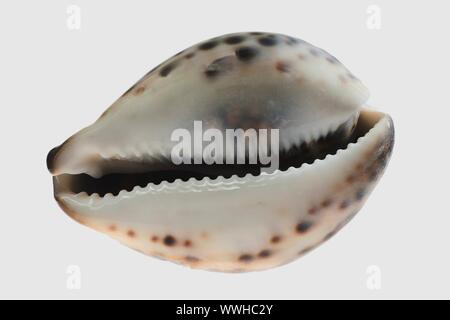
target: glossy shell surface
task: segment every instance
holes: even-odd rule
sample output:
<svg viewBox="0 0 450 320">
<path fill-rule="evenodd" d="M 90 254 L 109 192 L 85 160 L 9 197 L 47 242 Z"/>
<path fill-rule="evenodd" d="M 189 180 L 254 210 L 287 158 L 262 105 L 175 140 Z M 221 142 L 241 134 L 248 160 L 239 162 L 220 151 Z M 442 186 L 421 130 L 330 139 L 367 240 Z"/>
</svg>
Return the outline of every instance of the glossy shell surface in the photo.
<svg viewBox="0 0 450 320">
<path fill-rule="evenodd" d="M 345 225 L 360 209 L 382 174 L 392 151 L 394 139 L 393 122 L 387 114 L 371 111 L 364 106 L 369 94 L 365 86 L 332 55 L 302 40 L 280 34 L 258 33 L 239 33 L 214 38 L 182 51 L 147 74 L 114 103 L 94 124 L 80 131 L 49 153 L 47 164 L 54 180 L 55 198 L 66 213 L 78 222 L 106 234 L 143 253 L 192 267 L 227 272 L 241 272 L 265 269 L 281 265 L 298 258 L 328 239 Z M 67 176 L 82 174 L 97 178 L 116 172 L 138 171 L 146 166 L 168 160 L 174 144 L 169 137 L 176 128 L 191 128 L 195 120 L 201 120 L 207 128 L 276 128 L 280 130 L 280 147 L 282 151 L 317 141 L 347 124 L 363 133 L 353 141 L 320 159 L 274 172 L 252 175 L 182 180 L 164 181 L 104 195 L 72 192 L 66 188 Z"/>
</svg>

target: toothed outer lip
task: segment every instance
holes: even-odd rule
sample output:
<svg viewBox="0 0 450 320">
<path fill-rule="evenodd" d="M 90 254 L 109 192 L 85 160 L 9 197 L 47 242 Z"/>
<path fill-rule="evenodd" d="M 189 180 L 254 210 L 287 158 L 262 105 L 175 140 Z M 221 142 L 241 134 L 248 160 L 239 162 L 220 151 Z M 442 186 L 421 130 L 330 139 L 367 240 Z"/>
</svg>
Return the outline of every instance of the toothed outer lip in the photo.
<svg viewBox="0 0 450 320">
<path fill-rule="evenodd" d="M 102 198 L 97 195 L 59 193 L 58 177 L 54 177 L 55 197 L 64 211 L 75 220 L 110 236 L 143 253 L 192 267 L 225 272 L 240 272 L 266 269 L 287 263 L 308 252 L 331 237 L 357 213 L 383 172 L 391 153 L 394 139 L 394 130 L 391 118 L 383 114 L 374 127 L 356 142 L 349 144 L 347 148 L 314 163 L 258 176 L 236 177 L 182 181 L 178 180 L 172 183 L 163 182 L 159 185 L 149 184 L 146 188 L 136 187 L 131 191 L 122 191 L 116 197 L 109 194 Z"/>
</svg>

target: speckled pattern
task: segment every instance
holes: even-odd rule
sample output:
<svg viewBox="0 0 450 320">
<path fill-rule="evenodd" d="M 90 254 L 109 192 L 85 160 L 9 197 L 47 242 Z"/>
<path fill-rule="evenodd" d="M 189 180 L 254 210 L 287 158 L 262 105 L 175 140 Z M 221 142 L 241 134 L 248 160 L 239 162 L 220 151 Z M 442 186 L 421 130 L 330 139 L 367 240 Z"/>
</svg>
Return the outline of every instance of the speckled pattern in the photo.
<svg viewBox="0 0 450 320">
<path fill-rule="evenodd" d="M 279 71 L 287 73 L 297 71 L 288 67 L 298 64 L 298 60 L 304 61 L 312 58 L 320 59 L 332 65 L 336 65 L 336 77 L 343 83 L 356 81 L 360 81 L 333 56 L 327 52 L 308 43 L 302 40 L 288 36 L 277 34 L 258 32 L 251 32 L 249 33 L 239 33 L 226 35 L 209 40 L 180 52 L 171 58 L 150 71 L 145 76 L 129 89 L 125 92 L 123 96 L 133 93 L 138 95 L 143 93 L 146 89 L 145 82 L 152 82 L 148 78 L 164 78 L 168 77 L 175 72 L 182 72 L 191 67 L 195 66 L 197 61 L 210 61 L 203 69 L 203 71 L 207 79 L 217 78 L 220 76 L 226 76 L 226 72 L 231 72 L 234 68 L 237 73 L 241 70 L 242 66 L 235 66 L 236 62 L 247 63 L 258 63 L 257 59 L 259 55 L 275 54 L 269 50 L 275 51 L 288 51 L 291 53 L 288 57 L 275 61 L 273 67 Z M 211 61 L 214 56 L 221 56 L 221 58 Z M 175 71 L 181 67 L 184 69 Z"/>
<path fill-rule="evenodd" d="M 360 209 L 382 174 L 392 151 L 394 136 L 393 122 L 387 114 L 362 109 L 369 93 L 361 82 L 332 55 L 304 41 L 289 36 L 260 32 L 251 32 L 226 35 L 208 40 L 184 50 L 153 69 L 121 96 L 92 126 L 85 128 L 49 153 L 47 164 L 54 177 L 55 197 L 62 209 L 72 218 L 82 224 L 106 234 L 142 253 L 195 268 L 229 272 L 242 272 L 266 269 L 284 264 L 303 255 L 330 238 L 347 223 Z M 118 169 L 114 164 L 124 159 L 152 163 L 153 159 L 167 159 L 171 149 L 170 132 L 177 128 L 186 128 L 193 120 L 201 119 L 213 128 L 280 128 L 281 149 L 288 149 L 303 142 L 316 141 L 358 114 L 372 128 L 355 142 L 338 151 L 312 163 L 260 175 L 233 176 L 229 178 L 177 180 L 122 191 L 117 195 L 105 194 L 70 193 L 65 186 L 67 174 L 87 174 L 98 177 Z"/>
</svg>

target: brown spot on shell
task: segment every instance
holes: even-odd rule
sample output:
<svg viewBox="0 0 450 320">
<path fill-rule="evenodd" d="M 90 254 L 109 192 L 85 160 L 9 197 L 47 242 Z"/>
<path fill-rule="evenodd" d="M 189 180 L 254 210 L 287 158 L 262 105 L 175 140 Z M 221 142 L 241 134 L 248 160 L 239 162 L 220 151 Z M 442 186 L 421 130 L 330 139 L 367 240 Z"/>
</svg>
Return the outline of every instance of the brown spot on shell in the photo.
<svg viewBox="0 0 450 320">
<path fill-rule="evenodd" d="M 321 203 L 321 207 L 324 208 L 325 208 L 329 207 L 332 203 L 333 201 L 331 199 L 327 199 L 325 200 Z"/>
<path fill-rule="evenodd" d="M 192 241 L 190 240 L 185 240 L 184 242 L 184 246 L 187 247 L 191 247 L 192 245 Z"/>
<path fill-rule="evenodd" d="M 138 87 L 135 91 L 135 95 L 139 95 L 143 93 L 146 89 L 144 86 L 142 86 Z"/>
<path fill-rule="evenodd" d="M 196 53 L 192 52 L 187 54 L 183 57 L 186 59 L 190 59 L 194 57 L 196 55 L 194 54 Z"/>
<path fill-rule="evenodd" d="M 312 207 L 308 209 L 308 214 L 310 215 L 314 215 L 318 213 L 318 209 L 316 207 Z"/>
<path fill-rule="evenodd" d="M 261 258 L 267 258 L 271 256 L 272 255 L 272 251 L 271 251 L 267 249 L 265 249 L 258 253 L 258 257 Z"/>
<path fill-rule="evenodd" d="M 308 221 L 304 221 L 297 224 L 296 229 L 297 233 L 302 234 L 306 233 L 307 232 L 311 229 L 312 225 L 312 223 Z"/>
<path fill-rule="evenodd" d="M 273 236 L 271 239 L 271 243 L 275 244 L 280 243 L 282 239 L 281 236 L 275 235 L 277 236 Z"/>
<path fill-rule="evenodd" d="M 108 228 L 109 231 L 113 232 L 117 231 L 117 226 L 115 225 L 110 225 Z"/>
<path fill-rule="evenodd" d="M 136 237 L 136 233 L 135 231 L 130 229 L 130 230 L 127 231 L 127 236 L 131 238 L 135 238 Z"/>
<path fill-rule="evenodd" d="M 348 176 L 347 175 L 346 182 L 350 184 L 354 182 L 355 180 L 355 176 L 352 174 Z"/>
<path fill-rule="evenodd" d="M 157 236 L 152 236 L 150 239 L 151 242 L 158 242 L 159 241 L 159 237 Z"/>
<path fill-rule="evenodd" d="M 168 235 L 164 237 L 163 242 L 166 246 L 172 246 L 176 245 L 176 241 L 177 242 L 175 238 L 171 235 Z"/>
<path fill-rule="evenodd" d="M 238 260 L 242 262 L 249 262 L 253 261 L 254 257 L 252 255 L 248 254 L 244 254 L 240 256 L 239 256 Z"/>
<path fill-rule="evenodd" d="M 275 66 L 277 70 L 283 73 L 285 73 L 289 72 L 290 68 L 290 65 L 286 62 L 281 61 L 277 62 Z"/>
<path fill-rule="evenodd" d="M 340 203 L 339 208 L 342 210 L 347 208 L 350 204 L 350 200 L 346 199 L 347 200 L 344 200 Z"/>
</svg>

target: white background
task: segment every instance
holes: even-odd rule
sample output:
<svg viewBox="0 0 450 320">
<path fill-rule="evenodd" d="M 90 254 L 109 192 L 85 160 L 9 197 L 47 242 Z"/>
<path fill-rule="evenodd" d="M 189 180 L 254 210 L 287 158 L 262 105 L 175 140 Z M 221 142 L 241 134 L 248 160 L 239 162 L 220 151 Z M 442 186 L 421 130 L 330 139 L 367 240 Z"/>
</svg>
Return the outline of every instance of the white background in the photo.
<svg viewBox="0 0 450 320">
<path fill-rule="evenodd" d="M 449 142 L 450 50 L 448 36 L 450 28 L 450 8 L 445 1 L 281 1 L 105 1 L 2 1 L 0 8 L 0 67 L 1 149 L 0 298 L 276 298 L 450 298 L 450 281 Z M 59 208 L 53 199 L 51 178 L 44 164 L 47 152 L 78 130 L 94 121 L 105 109 L 148 70 L 175 53 L 199 41 L 225 33 L 260 30 L 284 33 L 304 39 L 334 54 L 371 89 L 370 104 L 392 115 L 396 128 L 396 143 L 392 159 L 384 177 L 357 217 L 334 238 L 302 259 L 283 267 L 263 272 L 244 274 L 224 274 L 193 270 L 144 256 L 70 220 Z M 75 264 L 81 268 L 81 290 L 70 290 L 66 287 L 67 267 Z M 70 3 L 81 7 L 81 30 L 70 30 L 67 26 L 67 7 Z M 367 29 L 367 9 L 373 3 L 381 8 L 381 30 Z M 372 290 L 367 285 L 367 268 L 375 264 L 381 272 L 381 290 Z"/>
</svg>

